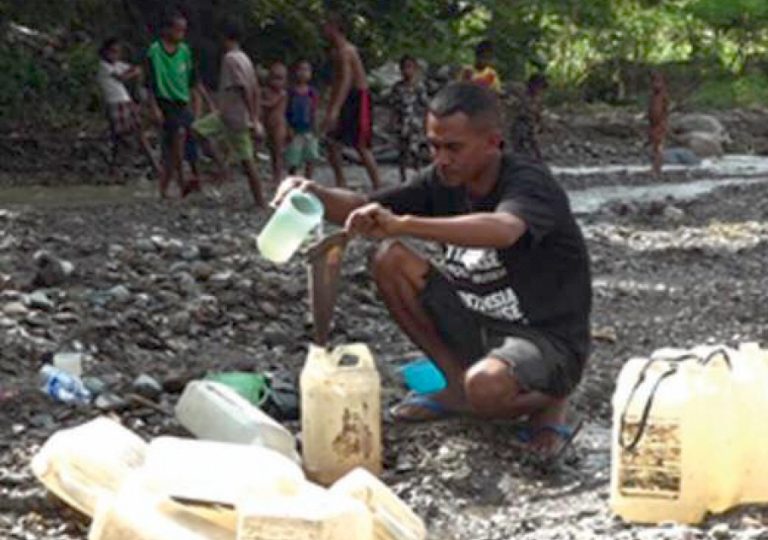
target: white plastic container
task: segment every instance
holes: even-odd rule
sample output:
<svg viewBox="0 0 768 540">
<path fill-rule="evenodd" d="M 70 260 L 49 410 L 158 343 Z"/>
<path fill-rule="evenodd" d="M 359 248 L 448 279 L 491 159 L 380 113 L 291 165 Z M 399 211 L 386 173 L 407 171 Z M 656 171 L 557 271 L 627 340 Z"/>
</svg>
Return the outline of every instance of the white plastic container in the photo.
<svg viewBox="0 0 768 540">
<path fill-rule="evenodd" d="M 234 528 L 219 525 L 203 518 L 191 511 L 189 507 L 166 498 L 144 488 L 142 482 L 130 479 L 116 495 L 103 497 L 100 501 L 88 535 L 88 540 L 231 540 L 235 538 Z"/>
<path fill-rule="evenodd" d="M 365 504 L 373 516 L 374 524 L 374 540 L 426 540 L 427 533 L 424 523 L 389 487 L 364 469 L 356 469 L 335 483 L 330 489 L 330 493 L 353 498 Z"/>
<path fill-rule="evenodd" d="M 211 381 L 193 381 L 187 385 L 175 409 L 177 419 L 187 429 L 200 439 L 224 442 L 259 445 L 277 451 L 299 464 L 300 458 L 296 448 L 296 440 L 290 432 L 232 389 L 222 384 Z"/>
<path fill-rule="evenodd" d="M 46 487 L 72 507 L 89 516 L 93 516 L 99 498 L 106 495 L 114 495 L 128 476 L 143 464 L 147 445 L 142 439 L 116 422 L 106 417 L 100 417 L 77 427 L 59 431 L 50 437 L 32 460 L 31 467 L 34 474 Z"/>
<path fill-rule="evenodd" d="M 371 352 L 364 343 L 335 348 L 332 352 L 311 344 L 308 357 L 301 375 L 302 419 L 302 437 L 305 471 L 310 479 L 320 484 L 328 486 L 357 467 L 363 467 L 378 476 L 382 469 L 380 379 Z"/>
<path fill-rule="evenodd" d="M 333 494 L 318 486 L 306 484 L 300 492 L 291 496 L 265 497 L 257 496 L 244 499 L 238 507 L 238 529 L 237 540 L 373 540 L 373 523 L 371 514 L 362 503 L 350 498 Z"/>
<path fill-rule="evenodd" d="M 82 369 L 83 353 L 75 352 L 58 352 L 53 357 L 53 364 L 56 368 L 66 372 L 76 377 L 80 377 L 82 374 Z"/>
<path fill-rule="evenodd" d="M 153 440 L 148 446 L 142 473 L 147 479 L 148 489 L 164 495 L 186 501 L 195 501 L 208 504 L 217 504 L 234 507 L 244 494 L 251 492 L 264 493 L 295 493 L 306 482 L 301 468 L 283 455 L 263 447 L 168 437 L 160 437 Z"/>
<path fill-rule="evenodd" d="M 768 403 L 765 387 L 766 373 L 765 354 L 753 348 L 700 347 L 687 351 L 663 350 L 653 354 L 651 362 L 645 359 L 630 360 L 622 370 L 613 399 L 614 427 L 610 504 L 615 513 L 630 521 L 648 523 L 671 521 L 694 524 L 701 522 L 708 512 L 719 513 L 741 504 L 768 502 L 768 485 L 764 480 L 768 472 L 768 449 L 765 432 Z"/>
</svg>

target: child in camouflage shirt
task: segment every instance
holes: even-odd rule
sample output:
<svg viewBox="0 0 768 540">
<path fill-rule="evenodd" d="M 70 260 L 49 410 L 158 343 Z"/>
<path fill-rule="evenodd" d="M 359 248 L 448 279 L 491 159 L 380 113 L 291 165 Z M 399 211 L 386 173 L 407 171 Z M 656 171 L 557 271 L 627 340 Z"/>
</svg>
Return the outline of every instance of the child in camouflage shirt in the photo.
<svg viewBox="0 0 768 540">
<path fill-rule="evenodd" d="M 424 127 L 425 115 L 428 105 L 428 97 L 425 86 L 416 79 L 419 67 L 417 61 L 412 57 L 407 55 L 401 58 L 400 65 L 402 79 L 395 84 L 391 93 L 391 103 L 393 115 L 393 121 L 398 138 L 400 175 L 402 183 L 407 180 L 407 167 L 418 168 L 420 151 L 425 143 Z"/>
</svg>

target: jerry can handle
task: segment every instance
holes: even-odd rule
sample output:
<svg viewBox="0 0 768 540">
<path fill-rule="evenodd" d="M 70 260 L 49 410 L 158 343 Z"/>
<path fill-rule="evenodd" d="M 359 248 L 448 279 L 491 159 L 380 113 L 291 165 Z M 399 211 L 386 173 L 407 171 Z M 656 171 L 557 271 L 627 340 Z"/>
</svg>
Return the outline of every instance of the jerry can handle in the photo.
<svg viewBox="0 0 768 540">
<path fill-rule="evenodd" d="M 729 370 L 733 371 L 732 361 L 728 353 L 727 349 L 723 348 L 718 348 L 705 357 L 699 359 L 699 363 L 703 366 L 709 365 L 712 360 L 718 357 L 722 358 Z"/>
<path fill-rule="evenodd" d="M 361 344 L 338 347 L 333 353 L 333 365 L 339 368 L 359 368 L 374 369 L 375 366 L 371 357 L 370 352 L 366 346 Z"/>
<path fill-rule="evenodd" d="M 672 362 L 669 368 L 659 376 L 654 385 L 643 408 L 637 431 L 630 441 L 625 441 L 624 434 L 627 413 L 636 391 L 645 380 L 649 368 L 656 362 L 663 359 L 653 358 L 649 359 L 643 367 L 628 397 L 623 411 L 621 415 L 620 427 L 618 435 L 620 447 L 624 450 L 630 452 L 634 451 L 642 438 L 645 432 L 655 396 L 661 383 L 666 379 L 677 373 L 678 369 L 679 363 L 686 360 L 701 360 L 697 355 L 691 354 L 687 354 L 676 358 L 670 359 L 664 359 L 663 361 Z"/>
</svg>

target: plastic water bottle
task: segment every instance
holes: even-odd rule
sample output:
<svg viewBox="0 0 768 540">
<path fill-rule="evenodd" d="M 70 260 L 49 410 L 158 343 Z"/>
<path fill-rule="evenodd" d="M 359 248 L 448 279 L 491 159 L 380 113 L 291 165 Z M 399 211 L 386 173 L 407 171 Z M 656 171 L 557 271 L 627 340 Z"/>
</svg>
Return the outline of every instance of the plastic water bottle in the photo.
<svg viewBox="0 0 768 540">
<path fill-rule="evenodd" d="M 39 372 L 40 380 L 40 387 L 42 391 L 56 401 L 65 403 L 80 404 L 85 405 L 91 402 L 92 396 L 90 392 L 79 378 L 68 373 L 51 365 L 44 365 Z"/>
</svg>

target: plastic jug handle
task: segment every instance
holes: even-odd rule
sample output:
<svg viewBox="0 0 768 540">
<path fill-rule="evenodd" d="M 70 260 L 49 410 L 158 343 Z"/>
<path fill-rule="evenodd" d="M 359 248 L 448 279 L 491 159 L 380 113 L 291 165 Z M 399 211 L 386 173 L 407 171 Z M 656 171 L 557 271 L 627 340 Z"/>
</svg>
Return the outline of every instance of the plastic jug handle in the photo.
<svg viewBox="0 0 768 540">
<path fill-rule="evenodd" d="M 375 364 L 370 353 L 368 347 L 363 344 L 355 344 L 337 347 L 334 351 L 333 354 L 334 365 L 338 367 L 352 367 L 368 369 L 375 369 Z M 357 361 L 353 364 L 346 364 L 346 358 L 352 357 Z"/>
<path fill-rule="evenodd" d="M 732 361 L 728 352 L 725 348 L 718 348 L 710 353 L 708 356 L 699 359 L 699 363 L 703 366 L 709 365 L 712 360 L 719 357 L 723 359 L 728 368 L 732 371 L 733 369 Z"/>
<path fill-rule="evenodd" d="M 661 383 L 666 379 L 677 373 L 678 369 L 679 363 L 685 360 L 700 360 L 698 356 L 692 354 L 688 354 L 677 358 L 663 361 L 672 362 L 667 370 L 659 376 L 652 389 L 644 406 L 636 433 L 630 441 L 626 441 L 624 437 L 626 422 L 626 417 L 636 391 L 645 380 L 649 368 L 657 361 L 662 361 L 662 359 L 654 358 L 649 359 L 640 372 L 636 381 L 628 397 L 621 416 L 618 437 L 621 448 L 629 452 L 633 451 L 637 447 L 645 432 L 655 396 Z"/>
</svg>

